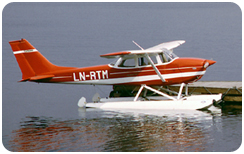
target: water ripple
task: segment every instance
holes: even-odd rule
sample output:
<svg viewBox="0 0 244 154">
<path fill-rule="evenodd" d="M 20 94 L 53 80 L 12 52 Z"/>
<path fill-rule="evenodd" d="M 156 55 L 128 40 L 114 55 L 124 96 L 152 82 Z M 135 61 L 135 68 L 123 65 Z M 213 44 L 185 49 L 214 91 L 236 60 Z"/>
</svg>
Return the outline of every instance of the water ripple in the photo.
<svg viewBox="0 0 244 154">
<path fill-rule="evenodd" d="M 32 116 L 26 117 L 20 123 L 20 128 L 12 132 L 12 137 L 10 142 L 12 151 L 206 151 L 206 147 L 211 144 L 211 135 L 208 133 L 212 130 L 213 122 L 212 115 L 204 113 L 205 117 L 194 114 L 191 116 L 187 116 L 184 114 L 178 114 L 171 116 L 168 114 L 161 115 L 139 114 L 131 114 L 131 112 L 126 113 L 97 111 L 97 110 L 92 111 L 87 110 L 85 114 L 81 119 L 61 120 L 50 117 L 36 117 Z M 99 115 L 93 117 L 95 112 Z"/>
</svg>

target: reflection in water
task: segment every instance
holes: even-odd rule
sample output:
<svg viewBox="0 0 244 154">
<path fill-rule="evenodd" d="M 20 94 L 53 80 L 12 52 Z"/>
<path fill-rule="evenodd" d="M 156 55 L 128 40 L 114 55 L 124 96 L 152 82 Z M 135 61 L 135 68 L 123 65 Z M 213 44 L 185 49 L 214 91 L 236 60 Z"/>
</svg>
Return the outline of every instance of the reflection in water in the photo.
<svg viewBox="0 0 244 154">
<path fill-rule="evenodd" d="M 203 149 L 202 143 L 204 138 L 203 132 L 196 126 L 195 126 L 193 122 L 188 121 L 185 119 L 181 121 L 168 121 L 164 118 L 157 118 L 153 120 L 149 117 L 145 116 L 146 117 L 140 117 L 140 121 L 127 122 L 118 118 L 116 121 L 117 124 L 112 127 L 111 128 L 108 133 L 109 135 L 110 141 L 105 144 L 104 150 L 121 151 L 186 151 L 188 147 L 190 151 L 202 151 Z M 192 144 L 198 145 L 191 148 Z"/>
<path fill-rule="evenodd" d="M 94 109 L 79 109 L 79 114 L 82 119 L 70 120 L 59 120 L 49 117 L 27 117 L 20 123 L 20 129 L 14 131 L 12 135 L 11 145 L 11 151 L 207 151 L 213 140 L 209 134 L 212 129 L 217 129 L 214 127 L 214 119 L 211 114 L 199 111 L 192 113 L 180 113 L 175 114 L 165 113 L 155 114 L 156 111 L 153 111 L 154 115 L 150 114 L 141 114 L 143 113 L 128 111 L 130 112 L 105 111 Z"/>
<path fill-rule="evenodd" d="M 14 136 L 11 144 L 13 149 L 9 150 L 16 151 L 78 151 L 82 150 L 87 151 L 96 151 L 101 149 L 96 149 L 96 146 L 100 144 L 105 137 L 104 131 L 105 131 L 103 127 L 100 128 L 96 126 L 96 122 L 93 120 L 86 122 L 86 120 L 70 120 L 66 121 L 56 120 L 52 118 L 44 117 L 27 117 L 27 120 L 23 121 L 20 129 L 19 129 L 14 132 L 15 136 Z M 85 149 L 80 149 L 81 146 Z"/>
</svg>

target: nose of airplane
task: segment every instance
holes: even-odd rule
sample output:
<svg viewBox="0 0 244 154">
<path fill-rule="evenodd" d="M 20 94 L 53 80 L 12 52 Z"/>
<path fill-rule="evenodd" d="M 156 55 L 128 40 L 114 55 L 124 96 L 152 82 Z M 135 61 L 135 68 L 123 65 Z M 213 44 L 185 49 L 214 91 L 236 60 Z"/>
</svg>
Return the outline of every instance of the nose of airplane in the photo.
<svg viewBox="0 0 244 154">
<path fill-rule="evenodd" d="M 206 68 L 216 63 L 216 61 L 210 60 L 205 60 L 204 64 L 204 68 Z"/>
</svg>

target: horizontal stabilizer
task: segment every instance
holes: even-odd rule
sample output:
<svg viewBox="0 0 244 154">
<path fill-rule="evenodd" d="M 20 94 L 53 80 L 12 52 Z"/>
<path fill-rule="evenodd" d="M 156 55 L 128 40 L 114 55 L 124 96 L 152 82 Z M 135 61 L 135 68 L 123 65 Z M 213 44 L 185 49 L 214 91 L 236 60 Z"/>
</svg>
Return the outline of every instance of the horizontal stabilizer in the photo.
<svg viewBox="0 0 244 154">
<path fill-rule="evenodd" d="M 37 80 L 46 79 L 54 77 L 54 75 L 38 75 L 40 76 L 35 76 L 30 78 L 30 80 Z"/>
<path fill-rule="evenodd" d="M 37 75 L 39 76 L 34 76 L 27 79 L 23 79 L 20 81 L 18 82 L 31 81 L 35 81 L 39 80 L 48 79 L 54 77 L 54 75 Z"/>
</svg>

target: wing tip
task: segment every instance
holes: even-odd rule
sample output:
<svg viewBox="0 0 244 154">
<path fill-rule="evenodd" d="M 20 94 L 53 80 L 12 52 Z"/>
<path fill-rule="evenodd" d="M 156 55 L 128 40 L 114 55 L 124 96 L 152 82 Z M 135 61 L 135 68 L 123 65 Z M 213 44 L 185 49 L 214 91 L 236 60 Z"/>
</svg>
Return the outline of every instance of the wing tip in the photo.
<svg viewBox="0 0 244 154">
<path fill-rule="evenodd" d="M 178 40 L 179 44 L 183 44 L 187 41 L 184 40 Z"/>
</svg>

